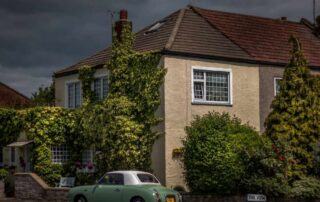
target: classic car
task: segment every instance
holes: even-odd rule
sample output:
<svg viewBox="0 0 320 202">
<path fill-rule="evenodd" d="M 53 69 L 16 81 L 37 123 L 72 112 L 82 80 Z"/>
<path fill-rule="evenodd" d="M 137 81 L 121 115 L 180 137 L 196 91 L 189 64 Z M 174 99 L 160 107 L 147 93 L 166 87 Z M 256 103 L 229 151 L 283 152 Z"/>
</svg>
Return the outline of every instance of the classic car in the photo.
<svg viewBox="0 0 320 202">
<path fill-rule="evenodd" d="M 68 199 L 69 197 L 69 202 L 182 202 L 182 198 L 180 194 L 176 191 L 167 188 L 161 185 L 156 177 L 149 173 L 140 171 L 113 171 L 105 174 L 95 185 L 85 186 L 80 186 L 72 188 L 69 192 Z"/>
</svg>

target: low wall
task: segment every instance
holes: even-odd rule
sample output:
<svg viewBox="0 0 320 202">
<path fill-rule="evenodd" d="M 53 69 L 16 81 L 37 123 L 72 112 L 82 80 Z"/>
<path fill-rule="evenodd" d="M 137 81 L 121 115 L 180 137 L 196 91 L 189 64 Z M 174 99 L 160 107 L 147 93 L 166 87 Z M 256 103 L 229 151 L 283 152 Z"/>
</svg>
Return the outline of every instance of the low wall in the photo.
<svg viewBox="0 0 320 202">
<path fill-rule="evenodd" d="M 15 198 L 20 201 L 37 202 L 68 202 L 67 197 L 69 189 L 70 188 L 53 188 L 48 186 L 40 177 L 33 173 L 16 173 L 15 176 Z"/>
<path fill-rule="evenodd" d="M 182 194 L 184 202 L 247 202 L 247 197 L 245 196 L 235 196 L 223 197 L 207 195 L 196 195 L 188 193 L 184 193 L 186 194 Z M 267 198 L 267 202 L 320 202 L 320 199 L 307 200 L 291 199 L 272 198 Z"/>
</svg>

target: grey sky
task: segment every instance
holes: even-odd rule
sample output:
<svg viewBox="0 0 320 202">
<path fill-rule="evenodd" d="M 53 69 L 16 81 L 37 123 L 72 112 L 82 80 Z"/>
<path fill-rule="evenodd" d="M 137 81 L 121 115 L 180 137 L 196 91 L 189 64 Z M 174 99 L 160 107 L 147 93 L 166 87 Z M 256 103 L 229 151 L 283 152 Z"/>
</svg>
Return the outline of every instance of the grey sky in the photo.
<svg viewBox="0 0 320 202">
<path fill-rule="evenodd" d="M 28 96 L 42 84 L 49 85 L 53 72 L 70 65 L 110 45 L 111 37 L 111 21 L 107 10 L 118 11 L 125 7 L 129 12 L 129 17 L 133 22 L 134 30 L 136 31 L 173 12 L 188 5 L 192 0 L 70 0 L 0 0 L 0 80 Z M 302 17 L 312 20 L 312 0 L 194 0 L 193 5 L 204 8 L 275 18 L 287 16 L 289 20 L 297 21 Z M 317 14 L 320 14 L 320 0 L 317 0 Z"/>
</svg>

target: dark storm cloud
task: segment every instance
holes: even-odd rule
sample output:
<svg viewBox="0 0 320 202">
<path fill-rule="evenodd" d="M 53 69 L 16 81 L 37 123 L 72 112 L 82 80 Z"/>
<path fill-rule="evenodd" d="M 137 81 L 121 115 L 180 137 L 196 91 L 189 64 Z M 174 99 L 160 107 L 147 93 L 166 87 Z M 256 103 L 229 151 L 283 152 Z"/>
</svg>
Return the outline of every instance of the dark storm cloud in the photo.
<svg viewBox="0 0 320 202">
<path fill-rule="evenodd" d="M 123 8 L 128 9 L 130 18 L 133 22 L 135 31 L 160 19 L 192 2 L 194 5 L 205 8 L 276 18 L 283 16 L 287 16 L 290 20 L 298 20 L 302 17 L 312 20 L 312 0 L 193 0 L 114 0 L 0 0 L 0 81 L 4 82 L 29 96 L 36 88 L 42 84 L 46 85 L 50 83 L 53 72 L 72 64 L 89 55 L 110 45 L 111 37 L 111 20 L 107 10 L 117 11 Z M 319 4 L 316 12 L 320 13 Z"/>
</svg>

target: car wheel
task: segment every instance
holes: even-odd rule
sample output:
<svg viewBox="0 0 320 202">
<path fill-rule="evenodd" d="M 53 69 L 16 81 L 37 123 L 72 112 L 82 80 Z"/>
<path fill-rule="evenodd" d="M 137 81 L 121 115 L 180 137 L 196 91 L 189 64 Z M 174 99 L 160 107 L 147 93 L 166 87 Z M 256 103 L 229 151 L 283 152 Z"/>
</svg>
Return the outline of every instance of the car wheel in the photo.
<svg viewBox="0 0 320 202">
<path fill-rule="evenodd" d="M 146 201 L 142 198 L 140 197 L 136 197 L 132 199 L 131 202 L 144 202 Z"/>
<path fill-rule="evenodd" d="M 75 202 L 87 202 L 86 198 L 83 196 L 78 196 L 77 198 L 76 196 Z"/>
</svg>

